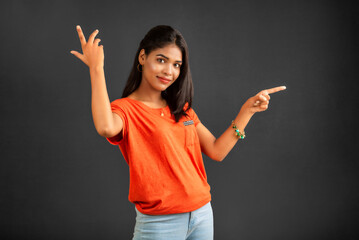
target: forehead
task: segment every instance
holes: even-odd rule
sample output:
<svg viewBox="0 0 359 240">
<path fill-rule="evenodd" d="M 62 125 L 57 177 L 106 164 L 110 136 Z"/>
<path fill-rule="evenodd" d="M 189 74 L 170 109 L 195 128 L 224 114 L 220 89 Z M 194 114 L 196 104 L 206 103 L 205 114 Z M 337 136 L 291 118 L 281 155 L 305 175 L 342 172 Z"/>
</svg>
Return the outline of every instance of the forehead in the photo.
<svg viewBox="0 0 359 240">
<path fill-rule="evenodd" d="M 177 45 L 173 44 L 169 44 L 171 45 L 166 45 L 166 46 L 162 48 L 158 48 L 154 50 L 150 53 L 150 55 L 155 56 L 158 54 L 161 54 L 167 57 L 172 60 L 177 61 L 182 61 L 182 53 L 180 49 Z"/>
</svg>

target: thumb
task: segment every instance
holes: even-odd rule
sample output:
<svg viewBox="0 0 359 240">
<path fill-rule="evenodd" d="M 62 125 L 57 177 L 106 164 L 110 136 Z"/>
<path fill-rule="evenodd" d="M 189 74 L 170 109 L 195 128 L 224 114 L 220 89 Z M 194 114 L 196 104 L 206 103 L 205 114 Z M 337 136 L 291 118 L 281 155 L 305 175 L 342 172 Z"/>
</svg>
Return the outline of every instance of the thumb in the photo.
<svg viewBox="0 0 359 240">
<path fill-rule="evenodd" d="M 260 95 L 256 95 L 252 97 L 251 100 L 251 105 L 252 103 L 255 107 L 256 106 L 260 103 L 261 97 L 260 99 Z"/>
<path fill-rule="evenodd" d="M 70 53 L 74 55 L 82 61 L 84 62 L 84 58 L 82 54 L 76 51 L 72 51 L 74 50 L 70 51 Z"/>
</svg>

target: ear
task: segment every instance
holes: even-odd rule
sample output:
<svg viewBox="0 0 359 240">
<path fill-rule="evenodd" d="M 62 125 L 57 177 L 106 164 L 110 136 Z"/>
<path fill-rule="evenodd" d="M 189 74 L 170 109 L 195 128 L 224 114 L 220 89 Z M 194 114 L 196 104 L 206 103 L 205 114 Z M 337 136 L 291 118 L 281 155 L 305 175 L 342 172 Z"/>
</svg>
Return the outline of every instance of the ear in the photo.
<svg viewBox="0 0 359 240">
<path fill-rule="evenodd" d="M 145 60 L 146 56 L 144 48 L 143 50 L 142 48 L 139 54 L 138 59 L 138 60 L 141 65 L 144 65 Z"/>
</svg>

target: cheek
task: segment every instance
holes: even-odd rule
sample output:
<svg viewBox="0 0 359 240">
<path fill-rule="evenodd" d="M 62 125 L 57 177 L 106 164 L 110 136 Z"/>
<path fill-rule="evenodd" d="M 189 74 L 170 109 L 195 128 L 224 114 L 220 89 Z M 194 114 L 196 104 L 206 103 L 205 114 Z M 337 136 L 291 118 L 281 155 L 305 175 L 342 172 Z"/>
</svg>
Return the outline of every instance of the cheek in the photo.
<svg viewBox="0 0 359 240">
<path fill-rule="evenodd" d="M 146 65 L 148 72 L 157 72 L 159 71 L 159 67 L 158 64 L 153 63 L 150 63 L 146 64 Z"/>
<path fill-rule="evenodd" d="M 179 76 L 180 74 L 180 70 L 179 68 L 176 72 L 176 80 Z"/>
</svg>

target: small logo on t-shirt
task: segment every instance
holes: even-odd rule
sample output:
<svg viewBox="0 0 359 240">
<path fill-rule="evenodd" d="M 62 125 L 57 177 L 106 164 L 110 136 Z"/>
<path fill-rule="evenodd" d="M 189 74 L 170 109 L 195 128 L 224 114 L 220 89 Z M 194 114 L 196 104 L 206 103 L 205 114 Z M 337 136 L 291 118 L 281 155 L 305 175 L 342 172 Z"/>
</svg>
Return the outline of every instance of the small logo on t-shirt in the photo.
<svg viewBox="0 0 359 240">
<path fill-rule="evenodd" d="M 188 120 L 190 121 L 184 121 L 183 123 L 185 126 L 189 125 L 194 124 L 193 120 Z"/>
</svg>

